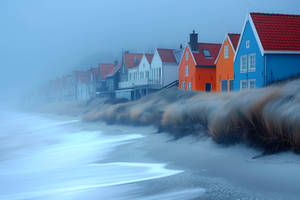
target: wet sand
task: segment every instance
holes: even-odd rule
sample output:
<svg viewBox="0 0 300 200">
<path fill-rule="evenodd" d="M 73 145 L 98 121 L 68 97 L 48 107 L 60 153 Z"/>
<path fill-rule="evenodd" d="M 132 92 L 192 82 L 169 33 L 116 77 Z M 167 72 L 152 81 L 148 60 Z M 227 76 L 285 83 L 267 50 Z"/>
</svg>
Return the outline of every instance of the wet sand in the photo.
<svg viewBox="0 0 300 200">
<path fill-rule="evenodd" d="M 148 195 L 155 195 L 185 191 L 187 195 L 193 197 L 192 199 L 258 199 L 299 199 L 300 193 L 298 184 L 300 179 L 300 157 L 292 153 L 285 153 L 254 159 L 252 157 L 261 154 L 259 150 L 252 149 L 243 145 L 238 145 L 227 147 L 218 145 L 209 138 L 204 137 L 200 138 L 190 136 L 177 140 L 175 140 L 166 133 L 157 134 L 155 128 L 150 128 L 152 131 L 145 131 L 140 127 L 135 131 L 146 132 L 145 137 L 132 143 L 119 146 L 110 156 L 101 162 L 112 162 L 116 160 L 127 162 L 168 163 L 167 168 L 179 170 L 183 170 L 183 173 L 173 176 L 144 182 L 136 183 L 140 187 L 138 196 L 144 197 Z M 199 190 L 203 190 L 202 194 Z"/>
</svg>

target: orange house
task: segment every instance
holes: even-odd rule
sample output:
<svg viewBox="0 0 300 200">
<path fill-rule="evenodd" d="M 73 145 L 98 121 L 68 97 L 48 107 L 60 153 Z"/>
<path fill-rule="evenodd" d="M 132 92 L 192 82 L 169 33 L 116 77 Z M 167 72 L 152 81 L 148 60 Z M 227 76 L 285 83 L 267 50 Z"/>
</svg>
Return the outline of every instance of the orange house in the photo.
<svg viewBox="0 0 300 200">
<path fill-rule="evenodd" d="M 189 91 L 205 91 L 209 92 L 212 91 L 216 91 L 216 65 L 214 64 L 221 46 L 221 44 L 207 43 L 198 43 L 198 34 L 194 32 L 190 35 L 190 40 L 189 44 L 185 48 L 179 66 L 179 88 Z"/>
<path fill-rule="evenodd" d="M 236 49 L 239 41 L 240 35 L 241 34 L 226 34 L 225 38 L 223 42 L 218 56 L 215 62 L 216 66 L 216 90 L 225 92 L 232 91 L 233 89 L 234 69 L 234 58 Z"/>
</svg>

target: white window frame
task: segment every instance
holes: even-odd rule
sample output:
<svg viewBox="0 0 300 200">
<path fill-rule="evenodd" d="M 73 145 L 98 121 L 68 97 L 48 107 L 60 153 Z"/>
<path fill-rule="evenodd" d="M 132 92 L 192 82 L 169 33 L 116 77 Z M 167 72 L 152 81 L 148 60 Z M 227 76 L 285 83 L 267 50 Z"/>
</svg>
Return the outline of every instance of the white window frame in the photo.
<svg viewBox="0 0 300 200">
<path fill-rule="evenodd" d="M 248 57 L 248 72 L 255 72 L 256 70 L 256 54 L 255 53 L 253 54 L 249 54 Z M 253 62 L 254 63 L 251 62 L 252 60 Z"/>
<path fill-rule="evenodd" d="M 181 86 L 181 88 L 185 90 L 185 81 L 182 81 Z"/>
<path fill-rule="evenodd" d="M 224 57 L 225 59 L 229 58 L 229 45 L 225 45 L 224 48 Z"/>
<path fill-rule="evenodd" d="M 240 73 L 246 73 L 247 71 L 247 55 L 242 55 L 244 56 L 240 56 Z M 245 59 L 245 63 L 243 63 L 243 59 Z"/>
<path fill-rule="evenodd" d="M 185 67 L 185 76 L 189 76 L 189 66 L 187 64 Z"/>
<path fill-rule="evenodd" d="M 246 48 L 249 49 L 250 47 L 250 40 L 247 40 L 246 43 Z"/>
<path fill-rule="evenodd" d="M 185 54 L 186 61 L 188 61 L 189 54 L 187 50 Z"/>
<path fill-rule="evenodd" d="M 240 90 L 246 90 L 248 88 L 248 84 L 247 80 L 240 80 Z M 246 85 L 246 87 L 244 88 L 242 87 L 243 85 L 244 82 Z"/>
<path fill-rule="evenodd" d="M 188 91 L 192 91 L 192 82 L 188 82 Z"/>
<path fill-rule="evenodd" d="M 222 80 L 221 81 L 221 92 L 227 92 L 228 90 L 228 80 Z M 226 81 L 226 90 L 223 90 L 222 86 L 223 86 L 222 82 L 223 83 Z"/>
<path fill-rule="evenodd" d="M 249 89 L 253 89 L 256 88 L 256 79 L 249 79 L 248 82 L 248 87 Z M 251 82 L 254 82 L 254 87 L 251 87 Z"/>
</svg>

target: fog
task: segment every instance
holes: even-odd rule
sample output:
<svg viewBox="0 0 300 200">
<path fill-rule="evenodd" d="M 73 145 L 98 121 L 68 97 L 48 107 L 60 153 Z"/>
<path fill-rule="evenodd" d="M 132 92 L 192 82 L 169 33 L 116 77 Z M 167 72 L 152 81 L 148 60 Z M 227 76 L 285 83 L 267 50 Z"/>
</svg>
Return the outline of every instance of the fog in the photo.
<svg viewBox="0 0 300 200">
<path fill-rule="evenodd" d="M 18 97 L 32 90 L 44 81 L 67 73 L 74 69 L 85 69 L 96 65 L 100 62 L 110 62 L 120 58 L 122 49 L 134 51 L 148 51 L 154 47 L 174 48 L 186 43 L 190 32 L 194 29 L 199 33 L 199 41 L 212 42 L 222 42 L 226 32 L 240 32 L 246 15 L 249 11 L 264 12 L 299 13 L 300 2 L 296 0 L 285 1 L 275 0 L 246 0 L 242 1 L 228 0 L 212 0 L 208 1 L 188 0 L 173 1 L 169 0 L 153 0 L 149 1 L 135 0 L 114 0 L 108 1 L 98 0 L 0 0 L 0 65 L 1 69 L 0 78 L 0 101 L 11 101 L 12 97 Z"/>
</svg>

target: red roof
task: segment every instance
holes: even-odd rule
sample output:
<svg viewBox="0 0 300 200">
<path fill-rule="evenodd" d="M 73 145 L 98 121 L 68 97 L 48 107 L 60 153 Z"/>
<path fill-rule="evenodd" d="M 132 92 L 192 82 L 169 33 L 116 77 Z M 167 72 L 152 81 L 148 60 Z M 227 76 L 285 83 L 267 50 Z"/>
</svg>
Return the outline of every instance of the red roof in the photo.
<svg viewBox="0 0 300 200">
<path fill-rule="evenodd" d="M 114 64 L 99 64 L 101 79 L 101 80 L 105 80 L 107 75 L 113 74 L 112 73 L 114 69 Z"/>
<path fill-rule="evenodd" d="M 240 34 L 236 34 L 230 33 L 228 35 L 231 42 L 233 46 L 234 50 L 236 50 L 239 40 L 240 36 Z"/>
<path fill-rule="evenodd" d="M 214 63 L 218 55 L 219 51 L 221 47 L 221 44 L 207 43 L 198 43 L 198 52 L 193 52 L 193 55 L 197 65 L 204 66 L 215 66 L 215 64 Z M 208 50 L 210 54 L 211 57 L 205 57 L 204 52 L 206 50 Z"/>
<path fill-rule="evenodd" d="M 127 69 L 131 68 L 136 67 L 138 66 L 143 56 L 143 54 L 137 54 L 129 53 L 125 53 L 124 56 L 125 66 Z"/>
<path fill-rule="evenodd" d="M 116 65 L 112 64 L 99 64 L 101 79 L 101 80 L 105 80 L 107 76 L 114 74 L 120 67 L 120 64 Z"/>
<path fill-rule="evenodd" d="M 174 50 L 172 49 L 162 49 L 158 48 L 157 50 L 160 57 L 162 61 L 163 62 L 176 63 L 176 59 L 173 53 Z"/>
<path fill-rule="evenodd" d="M 267 51 L 300 51 L 300 15 L 273 14 L 259 13 L 249 13 L 254 23 L 257 32 L 263 47 Z"/>
<path fill-rule="evenodd" d="M 145 55 L 147 59 L 150 64 L 152 63 L 152 60 L 154 55 L 152 54 L 145 54 Z"/>
</svg>

